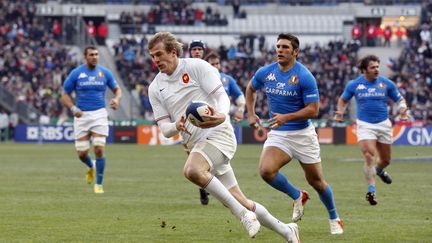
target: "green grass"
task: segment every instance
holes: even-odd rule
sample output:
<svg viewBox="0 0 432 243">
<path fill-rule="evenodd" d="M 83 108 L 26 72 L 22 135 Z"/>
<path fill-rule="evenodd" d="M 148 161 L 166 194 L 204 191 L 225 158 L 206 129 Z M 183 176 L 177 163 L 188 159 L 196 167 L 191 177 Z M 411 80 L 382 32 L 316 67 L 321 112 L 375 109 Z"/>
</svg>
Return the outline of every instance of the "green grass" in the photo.
<svg viewBox="0 0 432 243">
<path fill-rule="evenodd" d="M 85 183 L 84 176 L 86 168 L 77 160 L 73 145 L 0 144 L 0 242 L 251 242 L 284 242 L 276 233 L 264 228 L 254 240 L 249 239 L 240 224 L 229 211 L 211 196 L 209 206 L 200 206 L 198 189 L 183 177 L 182 170 L 186 157 L 180 146 L 108 145 L 107 150 L 107 163 L 105 181 L 105 194 L 97 195 L 92 192 L 92 187 Z M 302 171 L 296 160 L 284 167 L 283 171 L 296 186 L 309 191 L 312 199 L 308 202 L 303 219 L 299 222 L 302 242 L 432 242 L 432 163 L 411 161 L 393 163 L 388 169 L 394 180 L 393 184 L 386 185 L 378 181 L 377 185 L 379 205 L 372 207 L 364 199 L 366 187 L 362 172 L 363 162 L 345 162 L 345 158 L 362 158 L 357 146 L 322 146 L 323 167 L 327 181 L 332 185 L 338 209 L 345 225 L 345 235 L 330 236 L 326 212 L 318 196 L 306 182 Z M 268 186 L 259 176 L 257 168 L 261 145 L 240 145 L 232 164 L 243 192 L 249 197 L 266 206 L 276 217 L 286 222 L 290 220 L 292 209 L 291 202 L 287 197 Z M 394 158 L 424 156 L 432 156 L 431 147 L 393 147 Z"/>
</svg>

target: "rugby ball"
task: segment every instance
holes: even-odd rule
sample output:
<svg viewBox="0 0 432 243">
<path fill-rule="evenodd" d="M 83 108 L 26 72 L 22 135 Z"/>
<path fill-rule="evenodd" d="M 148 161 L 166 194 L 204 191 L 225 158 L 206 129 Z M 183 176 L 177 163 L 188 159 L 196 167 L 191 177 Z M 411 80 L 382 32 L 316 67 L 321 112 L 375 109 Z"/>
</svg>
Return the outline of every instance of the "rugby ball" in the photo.
<svg viewBox="0 0 432 243">
<path fill-rule="evenodd" d="M 209 106 L 206 102 L 200 101 L 192 101 L 188 106 L 186 110 L 186 116 L 187 120 L 195 126 L 199 126 L 201 122 L 205 121 L 204 115 L 212 115 Z"/>
</svg>

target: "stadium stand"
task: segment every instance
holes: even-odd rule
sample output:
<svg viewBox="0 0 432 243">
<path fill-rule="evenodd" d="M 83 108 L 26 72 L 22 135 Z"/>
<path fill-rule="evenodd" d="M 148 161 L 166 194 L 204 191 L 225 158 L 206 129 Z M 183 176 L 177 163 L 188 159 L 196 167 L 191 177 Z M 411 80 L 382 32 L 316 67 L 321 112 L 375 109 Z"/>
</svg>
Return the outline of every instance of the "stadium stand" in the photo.
<svg viewBox="0 0 432 243">
<path fill-rule="evenodd" d="M 355 15 L 349 12 L 353 4 L 376 4 L 376 1 L 334 1 L 330 2 L 308 1 L 241 1 L 240 9 L 248 13 L 242 18 L 234 14 L 230 1 L 226 1 L 225 5 L 219 5 L 217 1 L 196 2 L 185 1 L 188 10 L 197 9 L 203 10 L 203 20 L 205 20 L 206 10 L 209 6 L 213 13 L 218 12 L 227 19 L 226 26 L 200 24 L 169 18 L 155 24 L 153 31 L 171 31 L 179 35 L 186 44 L 192 38 L 204 39 L 210 47 L 221 55 L 223 71 L 233 76 L 243 90 L 257 68 L 273 61 L 274 51 L 271 46 L 277 33 L 289 31 L 299 35 L 302 43 L 299 59 L 311 69 L 317 79 L 321 95 L 320 118 L 329 119 L 334 111 L 336 100 L 346 82 L 358 74 L 355 66 L 359 49 L 361 45 L 359 41 L 350 41 L 350 27 L 355 20 Z M 16 110 L 23 122 L 38 122 L 38 117 L 48 117 L 52 120 L 68 120 L 68 114 L 63 109 L 58 100 L 61 84 L 68 72 L 80 61 L 79 56 L 80 50 L 63 44 L 77 44 L 78 30 L 73 28 L 70 18 L 61 19 L 57 16 L 36 15 L 37 4 L 25 0 L 13 2 L 2 0 L 0 14 L 1 49 L 0 54 L 0 105 L 8 114 Z M 157 70 L 151 62 L 146 49 L 148 28 L 142 28 L 148 25 L 149 10 L 160 8 L 174 8 L 163 1 L 102 1 L 94 0 L 85 2 L 91 4 L 119 4 L 113 10 L 102 15 L 107 21 L 109 28 L 106 46 L 113 51 L 113 60 L 119 74 L 130 93 L 141 106 L 140 116 L 151 121 L 152 115 L 147 94 L 147 89 Z M 429 46 L 431 26 L 431 6 L 425 3 L 420 14 L 421 25 L 408 28 L 406 39 L 393 37 L 393 45 L 398 41 L 404 48 L 399 58 L 381 61 L 394 72 L 390 77 L 398 84 L 412 109 L 414 118 L 428 123 L 432 122 L 431 96 L 432 86 L 430 65 L 432 58 L 431 50 Z M 122 25 L 132 23 L 139 26 L 139 31 L 133 31 L 134 35 L 122 34 Z M 263 101 L 263 97 L 259 97 L 257 109 L 261 116 L 267 116 L 267 107 Z M 404 4 L 419 4 L 420 1 L 395 1 L 380 1 L 381 5 Z M 76 0 L 61 3 L 82 3 Z M 24 107 L 17 110 L 17 103 Z M 97 20 L 97 26 L 104 21 Z M 10 100 L 16 103 L 11 107 Z M 192 16 L 197 20 L 196 12 Z M 62 25 L 59 31 L 59 19 Z"/>
<path fill-rule="evenodd" d="M 61 90 L 62 82 L 71 68 L 77 64 L 77 59 L 70 55 L 68 49 L 55 39 L 52 31 L 54 22 L 53 19 L 46 19 L 35 17 L 35 5 L 29 1 L 25 1 L 13 3 L 6 1 L 2 1 L 0 13 L 1 33 L 0 40 L 1 44 L 0 59 L 0 75 L 1 77 L 0 84 L 3 94 L 2 99 L 11 94 L 13 95 L 8 99 L 9 103 L 3 103 L 4 107 L 8 108 L 9 112 L 13 112 L 13 109 L 17 109 L 21 118 L 29 122 L 37 122 L 36 117 L 42 115 L 54 118 L 65 116 L 62 106 L 59 101 L 59 97 Z"/>
</svg>

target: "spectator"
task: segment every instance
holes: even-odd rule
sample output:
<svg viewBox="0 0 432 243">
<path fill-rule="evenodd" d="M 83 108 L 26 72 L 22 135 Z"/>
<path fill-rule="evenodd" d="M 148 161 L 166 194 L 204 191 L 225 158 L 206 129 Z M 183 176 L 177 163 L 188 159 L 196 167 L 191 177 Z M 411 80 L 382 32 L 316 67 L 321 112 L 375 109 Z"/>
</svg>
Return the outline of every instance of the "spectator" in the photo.
<svg viewBox="0 0 432 243">
<path fill-rule="evenodd" d="M 70 44 L 74 43 L 75 31 L 76 33 L 75 28 L 72 23 L 68 18 L 65 25 L 65 30 L 66 44 Z"/>
<path fill-rule="evenodd" d="M 87 30 L 87 34 L 91 37 L 96 37 L 96 26 L 95 26 L 93 21 L 89 20 L 91 21 L 88 21 L 86 28 Z"/>
<path fill-rule="evenodd" d="M 108 35 L 108 27 L 106 23 L 104 22 L 102 22 L 98 25 L 97 30 L 97 41 L 99 45 L 105 45 L 105 41 Z"/>
<path fill-rule="evenodd" d="M 366 40 L 367 46 L 373 47 L 376 46 L 376 40 L 378 32 L 377 28 L 378 27 L 373 24 L 369 24 L 366 28 Z"/>
<path fill-rule="evenodd" d="M 383 46 L 385 47 L 389 47 L 391 46 L 390 42 L 392 35 L 392 30 L 391 26 L 387 25 L 384 30 L 383 35 L 384 39 L 384 43 Z"/>
<path fill-rule="evenodd" d="M 14 140 L 15 132 L 15 128 L 17 127 L 19 120 L 18 114 L 16 112 L 12 112 L 9 116 L 9 138 L 10 140 Z"/>
<path fill-rule="evenodd" d="M 62 26 L 59 20 L 54 20 L 52 30 L 53 35 L 56 40 L 60 41 L 60 40 L 62 33 Z"/>
<path fill-rule="evenodd" d="M 397 45 L 398 47 L 402 47 L 403 43 L 403 39 L 406 35 L 406 32 L 404 27 L 399 26 L 395 32 L 395 34 L 397 38 Z M 430 37 L 430 32 L 429 35 Z"/>
<path fill-rule="evenodd" d="M 7 137 L 9 122 L 9 117 L 7 113 L 1 110 L 0 111 L 0 142 L 9 140 L 8 139 L 8 135 Z"/>
<path fill-rule="evenodd" d="M 235 18 L 240 18 L 240 0 L 234 0 L 232 1 L 233 13 Z"/>
<path fill-rule="evenodd" d="M 352 27 L 351 34 L 353 40 L 361 40 L 363 33 L 362 34 L 362 29 L 361 25 L 357 23 L 358 24 L 356 24 Z"/>
</svg>

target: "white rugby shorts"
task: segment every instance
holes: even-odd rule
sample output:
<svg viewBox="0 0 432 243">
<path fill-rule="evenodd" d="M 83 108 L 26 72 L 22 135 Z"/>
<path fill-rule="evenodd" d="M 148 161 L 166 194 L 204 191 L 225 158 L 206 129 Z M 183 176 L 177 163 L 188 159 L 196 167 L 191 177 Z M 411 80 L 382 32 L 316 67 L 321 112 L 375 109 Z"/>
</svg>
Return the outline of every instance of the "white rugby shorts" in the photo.
<svg viewBox="0 0 432 243">
<path fill-rule="evenodd" d="M 230 163 L 230 159 L 217 148 L 211 144 L 206 141 L 199 141 L 194 147 L 191 152 L 195 152 L 199 153 L 205 158 L 208 163 L 210 167 L 210 172 L 212 175 L 216 175 L 216 176 L 225 174 L 227 172 L 232 169 Z"/>
<path fill-rule="evenodd" d="M 264 144 L 264 148 L 270 146 L 279 148 L 286 153 L 292 158 L 294 158 L 305 164 L 312 164 L 321 162 L 320 151 L 320 147 L 317 134 L 313 125 L 309 125 L 309 126 L 301 130 L 287 131 L 283 131 L 271 130 L 268 134 L 268 136 Z"/>
<path fill-rule="evenodd" d="M 235 135 L 230 123 L 224 123 L 213 129 L 198 141 L 192 148 L 191 152 L 198 152 L 204 156 L 210 165 L 212 174 L 216 175 L 220 175 L 224 174 L 231 169 L 230 162 L 234 155 L 236 150 L 237 145 Z"/>
<path fill-rule="evenodd" d="M 391 121 L 388 119 L 384 121 L 379 123 L 374 124 L 359 120 L 357 120 L 357 141 L 366 140 L 376 140 L 381 143 L 386 144 L 392 144 L 392 135 L 393 131 Z"/>
<path fill-rule="evenodd" d="M 80 118 L 74 117 L 74 132 L 76 140 L 84 136 L 88 135 L 89 132 L 91 132 L 106 136 L 108 136 L 109 127 L 108 124 L 108 114 L 106 109 L 102 108 L 94 111 L 83 111 L 83 114 Z"/>
</svg>

